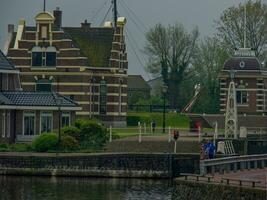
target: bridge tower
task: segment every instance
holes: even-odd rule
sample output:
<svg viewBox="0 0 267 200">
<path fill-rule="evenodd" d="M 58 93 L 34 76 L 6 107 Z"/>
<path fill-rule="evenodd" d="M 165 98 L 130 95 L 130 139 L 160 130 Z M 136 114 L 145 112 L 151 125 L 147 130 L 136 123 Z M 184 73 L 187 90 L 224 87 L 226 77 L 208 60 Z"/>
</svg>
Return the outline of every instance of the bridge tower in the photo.
<svg viewBox="0 0 267 200">
<path fill-rule="evenodd" d="M 231 81 L 229 85 L 228 92 L 227 104 L 226 108 L 225 121 L 225 138 L 232 137 L 234 136 L 235 139 L 237 139 L 238 129 L 238 118 L 237 113 L 236 96 L 236 92 L 234 80 L 234 75 L 235 71 L 234 70 L 230 70 L 230 73 Z"/>
</svg>

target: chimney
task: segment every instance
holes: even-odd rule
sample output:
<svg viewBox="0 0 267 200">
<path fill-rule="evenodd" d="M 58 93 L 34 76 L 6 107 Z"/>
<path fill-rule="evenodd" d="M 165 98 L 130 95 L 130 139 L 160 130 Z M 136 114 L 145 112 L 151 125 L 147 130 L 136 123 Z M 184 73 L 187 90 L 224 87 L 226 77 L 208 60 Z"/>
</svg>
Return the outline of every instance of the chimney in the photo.
<svg viewBox="0 0 267 200">
<path fill-rule="evenodd" d="M 81 26 L 83 30 L 88 31 L 91 27 L 91 23 L 88 23 L 86 19 L 82 24 L 81 22 Z"/>
<path fill-rule="evenodd" d="M 8 24 L 8 33 L 13 33 L 14 31 L 14 24 Z"/>
<path fill-rule="evenodd" d="M 55 18 L 54 25 L 54 27 L 60 30 L 62 26 L 62 12 L 59 7 L 56 7 L 56 10 L 54 10 L 53 14 Z"/>
</svg>

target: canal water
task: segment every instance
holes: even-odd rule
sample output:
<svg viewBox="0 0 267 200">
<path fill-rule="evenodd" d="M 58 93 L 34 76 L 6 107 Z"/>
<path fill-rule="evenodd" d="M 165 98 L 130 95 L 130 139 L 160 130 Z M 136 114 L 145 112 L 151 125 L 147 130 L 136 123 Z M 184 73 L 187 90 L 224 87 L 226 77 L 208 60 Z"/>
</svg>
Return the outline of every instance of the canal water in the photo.
<svg viewBox="0 0 267 200">
<path fill-rule="evenodd" d="M 0 200 L 167 200 L 172 199 L 172 182 L 167 180 L 126 179 L 82 178 L 56 178 L 42 177 L 4 176 L 0 176 Z"/>
</svg>

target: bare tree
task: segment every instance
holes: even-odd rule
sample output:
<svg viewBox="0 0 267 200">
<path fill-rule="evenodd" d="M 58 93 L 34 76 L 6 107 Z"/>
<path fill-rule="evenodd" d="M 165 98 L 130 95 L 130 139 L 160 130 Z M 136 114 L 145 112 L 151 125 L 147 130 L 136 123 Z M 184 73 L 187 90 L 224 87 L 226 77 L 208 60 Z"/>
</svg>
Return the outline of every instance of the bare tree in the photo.
<svg viewBox="0 0 267 200">
<path fill-rule="evenodd" d="M 222 42 L 226 44 L 229 52 L 232 52 L 234 48 L 239 48 L 243 47 L 246 42 L 246 47 L 255 49 L 257 58 L 263 58 L 266 52 L 267 36 L 266 28 L 267 26 L 267 6 L 260 0 L 254 1 L 250 0 L 245 4 L 241 4 L 237 7 L 234 6 L 227 9 L 221 14 L 220 19 L 216 21 L 216 24 L 218 33 L 217 33 Z M 245 18 L 245 12 L 247 17 Z M 244 34 L 244 29 L 245 31 L 246 34 Z M 246 35 L 246 40 L 244 39 Z"/>
<path fill-rule="evenodd" d="M 198 29 L 196 28 L 191 32 L 189 34 L 181 24 L 177 24 L 170 26 L 166 27 L 158 23 L 154 28 L 150 29 L 150 31 L 146 34 L 146 38 L 147 42 L 145 48 L 145 53 L 148 55 L 149 59 L 147 70 L 151 73 L 155 75 L 161 75 L 165 84 L 168 86 L 168 95 L 170 103 L 173 106 L 180 108 L 179 98 L 180 92 L 180 85 L 184 78 L 194 55 L 197 44 L 197 39 L 199 35 Z"/>
</svg>

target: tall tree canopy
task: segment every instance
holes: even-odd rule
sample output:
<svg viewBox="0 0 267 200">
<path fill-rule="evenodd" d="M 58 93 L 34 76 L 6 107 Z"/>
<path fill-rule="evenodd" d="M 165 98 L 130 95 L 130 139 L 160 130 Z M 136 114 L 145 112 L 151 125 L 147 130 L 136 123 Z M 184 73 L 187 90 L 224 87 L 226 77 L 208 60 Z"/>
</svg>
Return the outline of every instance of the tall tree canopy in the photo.
<svg viewBox="0 0 267 200">
<path fill-rule="evenodd" d="M 181 105 L 179 101 L 180 85 L 186 75 L 188 67 L 189 67 L 192 61 L 192 57 L 194 56 L 197 44 L 197 39 L 199 35 L 198 29 L 196 28 L 189 33 L 185 29 L 181 24 L 170 25 L 166 27 L 158 23 L 156 26 L 150 29 L 146 36 L 147 42 L 145 48 L 145 52 L 149 58 L 149 63 L 147 68 L 149 72 L 155 75 L 162 75 L 164 83 L 168 86 L 168 95 L 170 104 L 175 107 L 181 108 Z"/>
<path fill-rule="evenodd" d="M 267 34 L 266 30 L 267 24 L 267 6 L 260 0 L 254 1 L 250 0 L 245 4 L 241 4 L 237 7 L 234 6 L 227 9 L 221 14 L 220 18 L 216 21 L 216 25 L 218 33 L 219 38 L 228 46 L 228 51 L 231 52 L 236 48 L 240 48 L 244 46 L 244 35 L 246 35 L 246 47 L 253 48 L 256 50 L 256 56 L 263 59 L 266 54 Z M 246 14 L 246 26 L 245 23 L 245 12 Z M 246 34 L 243 33 L 245 29 Z"/>
<path fill-rule="evenodd" d="M 199 45 L 198 50 L 198 54 L 194 58 L 193 65 L 193 69 L 195 73 L 195 80 L 202 85 L 202 95 L 199 101 L 200 106 L 196 106 L 196 111 L 200 112 L 211 113 L 215 113 L 219 112 L 219 85 L 218 76 L 222 69 L 225 61 L 229 58 L 229 56 L 224 47 L 220 45 L 220 41 L 215 37 L 206 37 Z"/>
</svg>

